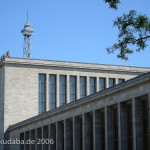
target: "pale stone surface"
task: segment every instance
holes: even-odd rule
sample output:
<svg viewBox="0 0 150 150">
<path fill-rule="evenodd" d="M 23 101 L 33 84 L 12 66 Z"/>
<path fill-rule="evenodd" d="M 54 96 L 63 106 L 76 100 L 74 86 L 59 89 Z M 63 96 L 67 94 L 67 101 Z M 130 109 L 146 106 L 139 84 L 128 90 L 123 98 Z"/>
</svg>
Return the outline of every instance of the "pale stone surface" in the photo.
<svg viewBox="0 0 150 150">
<path fill-rule="evenodd" d="M 24 132 L 41 127 L 47 125 L 54 123 L 57 123 L 64 120 L 75 117 L 76 116 L 82 116 L 82 120 L 83 122 L 84 123 L 84 115 L 89 112 L 93 112 L 95 110 L 103 109 L 113 105 L 116 104 L 117 106 L 118 102 L 125 102 L 129 100 L 134 101 L 133 97 L 137 98 L 142 96 L 144 95 L 148 95 L 150 90 L 150 73 L 148 73 L 133 79 L 124 83 L 111 88 L 107 89 L 104 91 L 95 94 L 84 98 L 73 103 L 68 104 L 64 106 L 35 117 L 29 119 L 17 124 L 10 127 L 8 131 L 9 131 L 9 137 L 12 138 L 19 138 L 20 133 Z M 10 150 L 19 150 L 19 146 L 17 145 L 13 145 Z M 109 114 L 107 109 L 107 116 L 109 119 Z M 86 126 L 83 124 L 83 128 Z M 108 123 L 107 121 L 107 127 L 108 125 L 109 121 Z M 83 140 L 85 140 L 84 137 Z M 84 131 L 83 134 L 84 136 Z M 84 149 L 84 144 L 83 147 Z"/>
</svg>

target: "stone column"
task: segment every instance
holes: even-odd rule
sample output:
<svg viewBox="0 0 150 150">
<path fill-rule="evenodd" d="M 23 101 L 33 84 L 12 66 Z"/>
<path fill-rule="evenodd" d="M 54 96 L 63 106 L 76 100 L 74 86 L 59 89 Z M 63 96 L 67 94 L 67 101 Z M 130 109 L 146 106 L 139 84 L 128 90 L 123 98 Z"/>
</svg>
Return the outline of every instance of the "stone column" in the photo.
<svg viewBox="0 0 150 150">
<path fill-rule="evenodd" d="M 21 141 L 25 141 L 25 133 L 23 132 L 24 133 L 20 133 L 20 139 Z M 25 150 L 25 144 L 20 144 L 20 150 Z M 9 150 L 11 145 L 8 145 L 7 143 L 6 148 L 7 149 Z M 2 150 L 3 150 L 1 147 L 0 148 Z M 8 138 L 7 138 L 8 140 L 10 139 Z M 2 139 L 1 138 L 1 140 L 2 140 Z M 5 150 L 5 147 L 4 148 Z"/>
<path fill-rule="evenodd" d="M 132 118 L 133 122 L 132 126 L 133 130 L 133 150 L 136 150 L 136 124 L 135 111 L 135 98 L 132 98 L 132 116 L 133 120 Z"/>
<path fill-rule="evenodd" d="M 139 99 L 137 98 L 135 102 L 135 116 L 136 130 L 136 143 L 137 141 L 136 146 L 136 150 L 144 150 L 143 147 L 144 142 L 143 141 L 143 125 L 142 121 L 143 123 L 142 118 L 143 120 L 142 115 L 142 101 L 139 97 Z"/>
<path fill-rule="evenodd" d="M 31 142 L 31 129 L 29 132 L 29 139 Z M 29 146 L 29 150 L 31 150 L 31 143 Z"/>
<path fill-rule="evenodd" d="M 82 139 L 83 135 L 82 124 L 83 124 L 82 120 L 82 116 L 78 116 L 74 118 L 74 150 L 79 150 L 83 149 L 83 137 Z"/>
<path fill-rule="evenodd" d="M 35 130 L 35 150 L 37 150 L 37 127 Z"/>
<path fill-rule="evenodd" d="M 74 115 L 72 119 L 73 129 L 73 134 L 72 132 L 73 136 L 73 150 L 75 150 L 75 118 Z"/>
<path fill-rule="evenodd" d="M 46 111 L 49 111 L 49 74 L 46 74 Z"/>
<path fill-rule="evenodd" d="M 101 119 L 100 110 L 96 110 L 95 113 L 95 120 L 94 118 L 95 122 L 94 125 L 95 123 L 94 127 L 95 125 L 94 131 L 95 135 L 94 138 L 95 136 L 94 143 L 94 150 L 102 150 L 101 147 L 102 145 L 101 140 L 102 142 L 101 137 Z"/>
<path fill-rule="evenodd" d="M 42 138 L 44 141 L 44 142 L 48 141 L 46 140 L 49 139 L 49 130 L 48 126 L 44 126 L 43 129 L 43 134 Z M 43 145 L 43 150 L 48 150 L 49 148 L 49 144 L 45 144 L 47 143 L 41 145 Z"/>
<path fill-rule="evenodd" d="M 58 149 L 58 135 L 59 137 L 58 133 L 59 135 L 58 128 L 58 122 L 56 122 L 56 150 Z M 51 131 L 52 131 L 52 130 L 51 129 Z"/>
<path fill-rule="evenodd" d="M 80 99 L 80 78 L 77 74 L 77 94 L 76 92 L 77 96 L 77 99 Z"/>
<path fill-rule="evenodd" d="M 121 136 L 119 141 L 121 142 L 121 150 L 128 150 L 127 135 L 127 124 L 126 117 L 127 119 L 126 114 L 127 114 L 126 109 L 126 103 L 121 103 L 120 106 L 120 136 Z"/>
<path fill-rule="evenodd" d="M 66 103 L 70 103 L 70 76 L 68 75 L 66 76 L 67 80 L 66 78 L 67 82 L 67 86 L 66 84 L 67 88 L 66 92 L 67 96 L 66 94 L 67 98 L 67 99 Z"/>
<path fill-rule="evenodd" d="M 41 138 L 42 140 L 44 136 L 43 129 L 43 125 L 41 128 Z M 43 146 L 45 145 L 41 144 L 41 150 L 43 150 Z"/>
<path fill-rule="evenodd" d="M 66 120 L 64 120 L 64 150 L 66 150 L 67 139 L 66 138 L 66 132 L 67 128 L 66 124 Z"/>
<path fill-rule="evenodd" d="M 66 134 L 65 138 L 65 142 L 66 142 L 65 146 L 65 150 L 73 150 L 73 123 L 72 119 L 67 119 L 65 125 L 66 126 L 65 129 L 65 136 Z"/>
<path fill-rule="evenodd" d="M 106 88 L 109 88 L 109 78 L 107 76 L 106 81 Z"/>
<path fill-rule="evenodd" d="M 107 130 L 107 107 L 104 108 L 105 122 L 105 150 L 108 150 L 108 143 Z"/>
<path fill-rule="evenodd" d="M 92 128 L 93 132 L 93 150 L 95 150 L 95 139 L 96 141 L 95 136 L 96 133 L 95 130 L 96 132 L 95 127 L 95 119 L 96 121 L 95 115 L 95 111 L 93 111 L 93 123 L 92 121 L 93 125 L 93 130 Z"/>
<path fill-rule="evenodd" d="M 50 139 L 51 139 L 55 142 L 52 144 L 50 144 L 50 150 L 57 150 L 57 146 L 56 148 L 57 144 L 57 126 L 56 128 L 57 124 L 58 123 L 54 124 L 56 123 L 52 124 L 50 124 Z"/>
<path fill-rule="evenodd" d="M 114 143 L 113 128 L 113 115 L 112 117 L 113 113 L 112 109 L 113 108 L 109 107 L 107 109 L 107 150 L 114 150 Z"/>
<path fill-rule="evenodd" d="M 48 139 L 51 140 L 50 135 L 50 125 L 48 125 Z M 48 150 L 50 150 L 50 144 L 49 142 Z"/>
<path fill-rule="evenodd" d="M 82 149 L 85 150 L 85 121 L 84 114 L 82 114 Z"/>
<path fill-rule="evenodd" d="M 148 94 L 148 136 L 149 142 L 150 140 L 150 91 Z M 148 144 L 149 148 L 149 150 L 150 150 L 150 142 L 149 143 L 148 141 L 149 146 Z"/>
<path fill-rule="evenodd" d="M 28 139 L 29 141 L 29 131 L 26 131 L 25 134 L 25 141 L 26 143 Z M 25 150 L 29 150 L 29 144 L 25 144 Z"/>
<path fill-rule="evenodd" d="M 120 103 L 117 104 L 117 108 L 118 122 L 118 150 L 121 150 L 121 128 L 120 119 L 121 119 L 120 116 L 120 112 L 121 114 L 120 109 Z"/>
<path fill-rule="evenodd" d="M 84 142 L 83 146 L 83 150 L 92 150 L 93 148 L 93 130 L 92 132 L 93 128 L 93 117 L 91 113 L 86 113 L 85 115 L 84 113 L 83 124 L 83 138 Z"/>
<path fill-rule="evenodd" d="M 87 96 L 90 95 L 90 79 L 88 75 L 86 78 L 86 94 Z"/>
<path fill-rule="evenodd" d="M 115 84 L 118 84 L 118 78 L 115 78 Z"/>
<path fill-rule="evenodd" d="M 59 93 L 59 74 L 57 74 L 57 78 L 56 83 L 57 81 L 56 86 L 56 94 L 57 92 L 56 96 L 56 100 L 57 100 L 56 104 L 56 108 L 60 106 L 60 102 Z"/>
<path fill-rule="evenodd" d="M 35 134 L 35 129 L 31 130 L 31 140 L 36 141 Z M 30 150 L 35 150 L 35 143 L 33 144 L 31 144 Z"/>
<path fill-rule="evenodd" d="M 96 92 L 99 92 L 100 91 L 99 86 L 99 77 L 96 77 Z"/>
<path fill-rule="evenodd" d="M 36 141 L 39 143 L 41 144 L 37 144 L 37 150 L 42 150 L 42 146 L 41 141 L 38 141 L 42 139 L 42 128 L 40 127 L 41 128 L 37 128 L 37 139 L 40 139 Z"/>
<path fill-rule="evenodd" d="M 57 148 L 55 149 L 59 150 L 63 150 L 64 148 L 64 122 L 62 121 L 60 122 L 58 122 L 57 125 Z"/>
</svg>

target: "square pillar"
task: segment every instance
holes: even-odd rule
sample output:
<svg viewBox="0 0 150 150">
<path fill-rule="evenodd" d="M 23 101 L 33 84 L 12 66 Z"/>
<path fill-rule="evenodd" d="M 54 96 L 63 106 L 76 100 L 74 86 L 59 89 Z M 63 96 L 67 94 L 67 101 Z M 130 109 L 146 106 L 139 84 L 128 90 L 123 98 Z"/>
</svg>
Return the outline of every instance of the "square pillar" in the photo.
<svg viewBox="0 0 150 150">
<path fill-rule="evenodd" d="M 34 129 L 32 130 L 31 131 L 31 140 L 35 141 L 36 140 L 35 133 L 35 129 Z M 35 150 L 35 143 L 33 144 L 31 144 L 30 150 Z"/>
<path fill-rule="evenodd" d="M 50 134 L 50 138 L 48 139 L 52 140 L 51 139 L 55 142 L 52 144 L 50 144 L 50 150 L 56 150 L 57 149 L 56 145 L 57 147 L 57 139 L 56 141 L 57 137 L 57 123 L 53 123 L 55 124 L 50 124 L 50 131 L 49 129 Z"/>
<path fill-rule="evenodd" d="M 99 92 L 100 91 L 99 86 L 99 77 L 96 77 L 96 92 Z"/>
<path fill-rule="evenodd" d="M 46 74 L 46 111 L 49 111 L 49 74 Z"/>
<path fill-rule="evenodd" d="M 118 125 L 118 149 L 121 150 L 121 132 L 120 119 L 121 119 L 120 116 L 120 103 L 118 103 L 117 106 L 117 111 Z"/>
<path fill-rule="evenodd" d="M 66 95 L 66 99 L 67 97 L 66 103 L 70 103 L 70 76 L 68 75 L 66 76 L 67 80 L 66 78 L 67 83 L 66 87 L 67 85 Z"/>
<path fill-rule="evenodd" d="M 149 91 L 148 96 L 148 140 L 150 141 L 150 93 Z M 149 150 L 150 148 L 150 142 L 149 143 L 148 147 L 149 145 Z"/>
<path fill-rule="evenodd" d="M 30 131 L 26 131 L 25 134 L 25 141 L 26 143 L 28 139 L 29 141 L 29 135 L 30 137 L 29 132 Z M 30 146 L 29 148 L 29 144 L 25 144 L 25 150 L 29 150 Z"/>
<path fill-rule="evenodd" d="M 107 107 L 104 108 L 105 122 L 105 150 L 109 149 L 108 148 L 108 139 L 107 134 L 108 136 L 107 131 Z"/>
<path fill-rule="evenodd" d="M 92 128 L 93 132 L 93 150 L 95 150 L 95 130 L 96 132 L 95 127 L 95 111 L 93 111 L 93 120 L 92 125 L 93 123 L 93 130 Z"/>
<path fill-rule="evenodd" d="M 35 129 L 35 150 L 37 150 L 37 129 Z"/>
<path fill-rule="evenodd" d="M 73 150 L 73 119 L 69 119 L 65 120 L 65 126 L 64 124 L 65 132 L 65 150 Z"/>
<path fill-rule="evenodd" d="M 105 128 L 106 130 L 105 125 L 105 116 L 104 109 L 100 109 L 102 110 L 96 110 L 95 113 L 95 142 L 94 146 L 95 144 L 95 149 L 93 150 L 105 150 L 106 145 L 106 141 L 105 136 L 106 138 L 105 133 Z"/>
<path fill-rule="evenodd" d="M 20 141 L 24 141 L 25 139 L 25 137 L 24 132 L 22 133 L 20 133 Z M 25 145 L 24 144 L 20 144 L 20 150 L 24 150 L 25 149 Z M 9 145 L 8 144 L 8 146 L 9 146 Z M 0 146 L 0 148 L 1 148 L 1 147 Z M 3 150 L 3 149 L 2 148 L 2 150 Z"/>
<path fill-rule="evenodd" d="M 57 143 L 57 148 L 55 149 L 60 150 L 64 150 L 64 122 L 62 121 L 58 122 L 57 123 L 57 141 L 56 145 Z"/>
<path fill-rule="evenodd" d="M 74 117 L 74 150 L 82 150 L 83 146 L 83 137 L 82 139 L 83 135 L 83 129 L 82 131 L 83 127 L 82 124 L 83 124 L 82 120 L 82 116 L 83 115 Z"/>
<path fill-rule="evenodd" d="M 118 150 L 118 111 L 116 106 L 114 105 L 115 106 L 108 107 L 107 110 L 107 146 L 108 150 Z"/>
<path fill-rule="evenodd" d="M 128 146 L 127 131 L 127 116 L 126 107 L 126 103 L 124 102 L 120 104 L 120 135 L 121 133 L 120 137 L 121 135 L 120 139 L 121 141 L 120 140 L 121 144 L 121 150 L 128 150 Z"/>
<path fill-rule="evenodd" d="M 37 142 L 39 142 L 39 140 L 41 140 L 42 139 L 42 128 L 41 127 L 40 128 L 37 128 L 37 131 L 36 134 L 37 134 L 37 139 L 36 140 L 37 140 Z M 42 144 L 37 144 L 37 149 L 36 150 L 42 150 Z M 38 141 L 37 139 L 39 139 Z M 40 142 L 41 143 L 41 141 Z"/>
<path fill-rule="evenodd" d="M 49 138 L 49 130 L 48 126 L 43 126 L 43 135 L 42 139 L 44 140 L 44 144 L 42 144 L 43 146 L 43 150 L 49 150 L 49 145 L 47 141 Z"/>
<path fill-rule="evenodd" d="M 76 95 L 77 93 L 77 99 L 80 99 L 80 76 L 77 75 L 77 90 Z"/>
<path fill-rule="evenodd" d="M 86 78 L 86 96 L 90 95 L 90 79 L 88 75 Z"/>
<path fill-rule="evenodd" d="M 60 102 L 59 93 L 59 74 L 57 74 L 56 85 L 56 94 L 57 92 L 56 97 L 56 102 L 57 100 L 56 104 L 56 108 L 60 106 Z"/>
<path fill-rule="evenodd" d="M 66 142 L 67 144 L 66 135 L 66 127 L 67 129 L 66 124 L 66 120 L 64 120 L 64 150 L 66 150 Z"/>
<path fill-rule="evenodd" d="M 84 143 L 83 150 L 93 150 L 93 115 L 91 111 L 90 113 L 88 113 L 84 114 L 83 130 L 84 132 L 83 137 Z"/>
<path fill-rule="evenodd" d="M 136 150 L 136 124 L 135 111 L 135 98 L 132 98 L 132 114 L 133 122 L 132 126 L 133 134 L 133 150 Z"/>
</svg>

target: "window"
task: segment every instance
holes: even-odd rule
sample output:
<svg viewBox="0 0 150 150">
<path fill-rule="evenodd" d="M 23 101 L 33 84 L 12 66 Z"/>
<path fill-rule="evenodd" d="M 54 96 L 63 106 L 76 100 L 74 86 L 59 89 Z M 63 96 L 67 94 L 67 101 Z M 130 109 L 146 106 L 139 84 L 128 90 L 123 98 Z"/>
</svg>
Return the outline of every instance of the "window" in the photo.
<svg viewBox="0 0 150 150">
<path fill-rule="evenodd" d="M 96 93 L 96 78 L 94 77 L 90 77 L 90 94 L 92 94 Z"/>
<path fill-rule="evenodd" d="M 56 107 L 56 75 L 50 75 L 49 78 L 49 110 L 55 109 Z"/>
<path fill-rule="evenodd" d="M 46 111 L 46 75 L 44 74 L 39 74 L 39 114 L 40 114 Z"/>
<path fill-rule="evenodd" d="M 80 98 L 82 98 L 86 96 L 86 77 L 82 77 L 84 76 L 80 77 Z"/>
<path fill-rule="evenodd" d="M 70 102 L 72 102 L 76 100 L 76 76 L 70 76 Z"/>
<path fill-rule="evenodd" d="M 60 106 L 64 105 L 65 103 L 66 105 L 66 76 L 64 75 L 60 75 L 60 92 L 59 90 L 60 94 Z"/>
<path fill-rule="evenodd" d="M 118 79 L 118 84 L 123 83 L 125 80 L 126 79 Z"/>
<path fill-rule="evenodd" d="M 99 89 L 100 91 L 105 89 L 106 87 L 106 78 L 99 78 Z"/>
<path fill-rule="evenodd" d="M 111 87 L 115 85 L 115 78 L 109 78 L 109 87 Z"/>
</svg>

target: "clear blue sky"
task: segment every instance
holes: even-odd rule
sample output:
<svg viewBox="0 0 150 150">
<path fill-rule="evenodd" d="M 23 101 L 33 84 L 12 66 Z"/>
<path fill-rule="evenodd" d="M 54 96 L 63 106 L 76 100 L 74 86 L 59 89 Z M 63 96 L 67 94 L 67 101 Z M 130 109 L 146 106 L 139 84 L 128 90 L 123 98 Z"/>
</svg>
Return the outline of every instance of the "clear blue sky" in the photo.
<svg viewBox="0 0 150 150">
<path fill-rule="evenodd" d="M 29 18 L 31 26 L 33 27 L 35 31 L 32 37 L 32 58 L 40 59 L 57 60 L 84 62 L 121 65 L 137 66 L 150 67 L 150 51 L 149 46 L 145 51 L 140 53 L 136 53 L 129 57 L 129 61 L 127 62 L 118 59 L 115 54 L 107 54 L 106 48 L 112 45 L 117 39 L 117 29 L 113 27 L 112 21 L 118 16 L 132 9 L 134 9 L 141 13 L 147 14 L 150 18 L 150 0 L 125 0 L 127 1 L 122 0 L 122 2 L 119 6 L 119 11 L 114 11 L 108 8 L 108 5 L 103 2 L 103 0 L 31 0 L 1 0 L 0 7 L 0 30 L 1 34 L 0 39 L 0 53 L 1 55 L 5 53 L 5 51 L 10 50 L 12 57 L 23 57 L 23 37 L 20 32 L 24 25 L 26 21 L 26 16 L 27 8 L 29 11 Z"/>
</svg>

